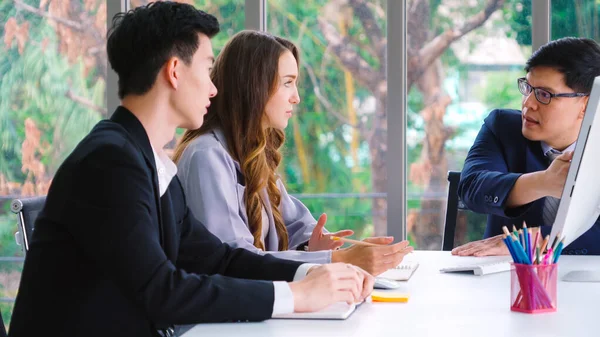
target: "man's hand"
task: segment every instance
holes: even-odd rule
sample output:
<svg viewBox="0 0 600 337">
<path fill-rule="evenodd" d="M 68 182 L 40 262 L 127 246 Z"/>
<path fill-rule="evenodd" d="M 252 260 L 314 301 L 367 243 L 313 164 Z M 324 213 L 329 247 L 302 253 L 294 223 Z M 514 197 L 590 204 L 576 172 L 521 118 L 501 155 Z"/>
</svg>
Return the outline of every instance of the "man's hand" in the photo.
<svg viewBox="0 0 600 337">
<path fill-rule="evenodd" d="M 465 256 L 475 256 L 479 257 L 484 256 L 490 256 L 509 255 L 508 249 L 503 241 L 503 235 L 499 235 L 482 240 L 471 242 L 461 246 L 454 248 L 451 252 L 452 255 Z"/>
<path fill-rule="evenodd" d="M 325 213 L 320 216 L 316 226 L 315 227 L 309 240 L 308 247 L 309 251 L 332 250 L 340 248 L 345 242 L 332 240 L 331 236 L 343 237 L 351 235 L 355 233 L 351 230 L 344 230 L 334 233 L 327 234 L 323 233 L 323 230 L 327 220 L 326 214 Z"/>
<path fill-rule="evenodd" d="M 556 158 L 544 172 L 544 182 L 543 186 L 545 190 L 547 196 L 552 196 L 556 198 L 561 198 L 563 190 L 573 155 L 573 151 L 567 151 Z"/>
<path fill-rule="evenodd" d="M 388 245 L 393 241 L 393 237 L 374 237 L 363 240 L 366 242 L 377 244 L 377 246 L 355 245 L 332 253 L 332 262 L 341 262 L 350 263 L 363 269 L 371 274 L 376 276 L 391 268 L 393 268 L 400 264 L 405 255 L 413 251 L 413 247 L 409 246 L 407 240 L 392 245 Z"/>
<path fill-rule="evenodd" d="M 313 267 L 304 279 L 300 281 L 290 283 L 290 288 L 294 296 L 294 312 L 312 312 L 320 310 L 336 302 L 344 301 L 350 304 L 363 301 L 372 291 L 374 282 L 374 278 L 363 270 L 358 267 L 343 263 L 337 263 Z"/>
</svg>

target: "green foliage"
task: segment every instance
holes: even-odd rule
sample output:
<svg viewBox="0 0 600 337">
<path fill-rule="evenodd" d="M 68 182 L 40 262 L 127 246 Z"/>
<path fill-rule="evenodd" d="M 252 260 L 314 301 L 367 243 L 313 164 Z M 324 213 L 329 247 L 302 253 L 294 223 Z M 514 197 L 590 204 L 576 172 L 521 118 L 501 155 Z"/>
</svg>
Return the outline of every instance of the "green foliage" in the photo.
<svg viewBox="0 0 600 337">
<path fill-rule="evenodd" d="M 586 37 L 599 41 L 600 37 L 600 27 L 599 23 L 600 19 L 599 13 L 600 7 L 600 2 L 596 0 L 552 0 L 551 29 L 551 39 L 556 39 L 569 36 Z"/>
<path fill-rule="evenodd" d="M 58 52 L 58 42 L 54 29 L 45 21 L 41 21 L 37 15 L 25 13 L 17 16 L 20 22 L 30 21 L 29 37 L 22 55 L 18 52 L 16 40 L 0 60 L 0 118 L 2 146 L 0 150 L 0 173 L 21 184 L 25 178 L 20 169 L 21 163 L 20 152 L 25 136 L 25 119 L 31 118 L 42 133 L 41 142 L 49 145 L 48 150 L 43 152 L 41 160 L 51 177 L 66 156 L 100 118 L 101 114 L 66 97 L 68 91 L 101 107 L 106 107 L 105 82 L 96 76 L 85 74 L 83 61 L 79 60 L 73 65 L 65 57 Z M 0 35 L 4 35 L 4 23 Z M 5 3 L 0 12 L 7 8 Z M 47 41 L 46 48 L 43 41 Z"/>
<path fill-rule="evenodd" d="M 532 1 L 508 0 L 504 8 L 503 15 L 506 21 L 510 26 L 511 29 L 507 31 L 507 35 L 509 38 L 513 38 L 521 45 L 532 45 L 532 37 L 531 32 L 532 28 Z"/>
<path fill-rule="evenodd" d="M 517 79 L 524 76 L 523 71 L 505 71 L 501 72 L 491 72 L 486 79 L 486 85 L 480 88 L 478 94 L 482 102 L 489 106 L 520 110 L 523 96 L 517 89 Z"/>
<path fill-rule="evenodd" d="M 586 37 L 599 41 L 600 39 L 600 15 L 599 17 L 600 3 L 596 0 L 553 0 L 551 3 L 551 38 L 552 40 L 567 36 Z M 531 45 L 532 1 L 509 0 L 505 6 L 504 15 L 511 28 L 506 34 L 510 37 L 516 38 L 517 42 L 522 45 Z"/>
<path fill-rule="evenodd" d="M 203 10 L 210 14 L 214 15 L 218 20 L 220 25 L 221 31 L 212 39 L 212 43 L 215 55 L 219 53 L 231 36 L 244 29 L 245 17 L 244 13 L 245 9 L 245 0 L 194 0 L 193 3 L 195 7 Z"/>
<path fill-rule="evenodd" d="M 6 303 L 2 302 L 1 304 L 0 302 L 0 311 L 4 320 L 4 322 L 5 326 L 9 326 L 13 308 L 13 303 Z"/>
</svg>

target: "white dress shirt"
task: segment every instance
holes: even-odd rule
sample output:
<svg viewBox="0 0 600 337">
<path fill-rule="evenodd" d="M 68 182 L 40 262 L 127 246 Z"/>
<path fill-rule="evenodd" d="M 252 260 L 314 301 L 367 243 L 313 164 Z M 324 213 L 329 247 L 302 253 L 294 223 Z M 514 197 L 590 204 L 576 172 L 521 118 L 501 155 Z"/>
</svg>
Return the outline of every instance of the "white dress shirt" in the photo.
<svg viewBox="0 0 600 337">
<path fill-rule="evenodd" d="M 171 181 L 177 173 L 177 166 L 163 151 L 159 154 L 152 148 L 153 153 L 157 170 L 160 195 L 162 197 L 168 188 Z M 294 313 L 294 299 L 292 291 L 287 282 L 283 281 L 274 281 L 274 300 L 272 316 L 281 314 Z M 294 281 L 298 281 L 304 278 L 310 268 L 318 265 L 316 264 L 306 263 L 299 266 L 294 276 Z"/>
</svg>

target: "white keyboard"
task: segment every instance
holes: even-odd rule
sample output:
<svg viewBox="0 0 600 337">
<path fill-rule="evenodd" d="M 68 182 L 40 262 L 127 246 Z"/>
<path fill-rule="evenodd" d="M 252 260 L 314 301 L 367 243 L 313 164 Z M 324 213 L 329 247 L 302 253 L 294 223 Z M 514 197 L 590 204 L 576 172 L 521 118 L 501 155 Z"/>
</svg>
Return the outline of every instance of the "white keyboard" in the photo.
<svg viewBox="0 0 600 337">
<path fill-rule="evenodd" d="M 510 271 L 511 267 L 509 261 L 504 261 L 500 262 L 474 263 L 466 265 L 458 265 L 444 268 L 440 269 L 440 272 L 450 273 L 453 272 L 458 272 L 471 273 L 474 275 L 479 276 L 501 272 Z"/>
</svg>

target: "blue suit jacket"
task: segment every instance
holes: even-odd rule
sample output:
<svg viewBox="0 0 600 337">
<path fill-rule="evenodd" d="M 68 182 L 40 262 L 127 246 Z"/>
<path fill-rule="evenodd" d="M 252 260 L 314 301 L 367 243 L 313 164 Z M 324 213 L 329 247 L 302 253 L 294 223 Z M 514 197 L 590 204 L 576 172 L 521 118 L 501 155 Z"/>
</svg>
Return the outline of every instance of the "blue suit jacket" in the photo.
<svg viewBox="0 0 600 337">
<path fill-rule="evenodd" d="M 516 208 L 506 208 L 506 203 L 511 190 L 521 174 L 545 170 L 549 165 L 544 155 L 539 141 L 530 141 L 523 136 L 521 131 L 522 125 L 521 111 L 515 110 L 493 110 L 486 119 L 466 159 L 458 189 L 458 195 L 470 210 L 488 215 L 485 237 L 491 237 L 502 233 L 502 227 L 507 225 L 510 229 L 515 224 L 519 229 L 524 221 L 530 226 L 540 226 L 543 234 L 549 234 L 551 230 L 551 225 L 543 222 L 542 212 L 545 198 L 540 199 L 526 205 Z M 563 254 L 572 254 L 583 255 L 587 254 L 600 255 L 600 221 L 596 220 L 594 226 L 587 232 L 573 242 L 563 250 Z"/>
</svg>

